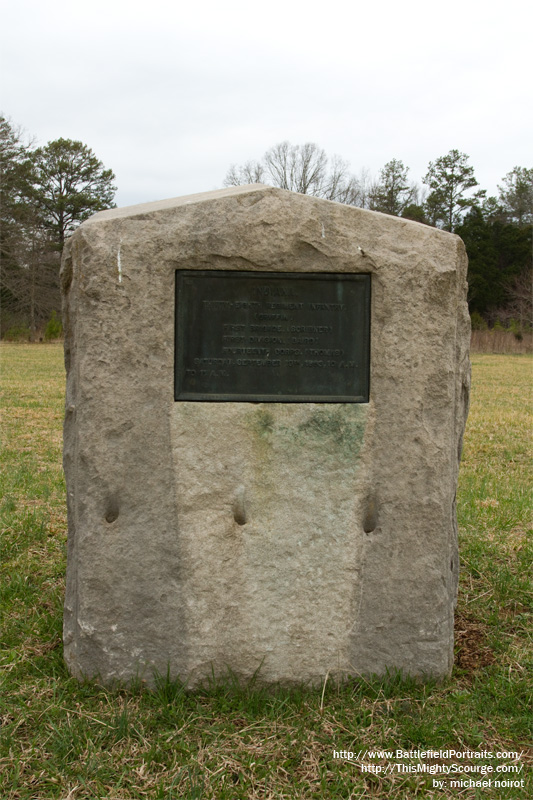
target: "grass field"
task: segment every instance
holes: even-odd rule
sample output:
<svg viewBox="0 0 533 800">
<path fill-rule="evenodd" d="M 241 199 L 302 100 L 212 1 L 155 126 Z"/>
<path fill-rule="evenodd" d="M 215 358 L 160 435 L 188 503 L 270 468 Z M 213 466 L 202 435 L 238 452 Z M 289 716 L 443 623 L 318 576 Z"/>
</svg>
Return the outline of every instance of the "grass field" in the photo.
<svg viewBox="0 0 533 800">
<path fill-rule="evenodd" d="M 473 355 L 473 392 L 460 479 L 458 507 L 461 542 L 461 577 L 456 630 L 456 665 L 451 679 L 443 684 L 418 684 L 391 675 L 387 680 L 354 680 L 342 687 L 327 685 L 324 691 L 271 690 L 217 683 L 196 694 L 185 693 L 179 684 L 162 679 L 154 693 L 137 686 L 111 692 L 93 684 L 80 685 L 68 675 L 62 660 L 61 631 L 65 565 L 66 517 L 61 452 L 64 377 L 61 345 L 0 345 L 2 365 L 1 588 L 0 800 L 175 799 L 374 798 L 485 798 L 532 798 L 531 706 L 533 682 L 531 635 L 531 394 L 533 359 L 527 356 Z M 397 756 L 396 751 L 426 750 L 487 751 L 495 756 Z M 448 775 L 414 771 L 424 765 L 461 766 L 462 771 Z M 490 781 L 490 787 L 453 786 L 451 781 Z M 334 751 L 352 753 L 352 758 L 334 757 Z"/>
</svg>

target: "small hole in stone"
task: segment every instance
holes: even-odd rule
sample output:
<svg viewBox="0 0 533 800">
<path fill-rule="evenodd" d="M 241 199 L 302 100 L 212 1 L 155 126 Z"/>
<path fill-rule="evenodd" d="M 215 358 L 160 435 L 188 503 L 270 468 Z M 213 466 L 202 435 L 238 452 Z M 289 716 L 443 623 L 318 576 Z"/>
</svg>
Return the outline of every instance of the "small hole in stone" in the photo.
<svg viewBox="0 0 533 800">
<path fill-rule="evenodd" d="M 116 521 L 119 515 L 119 508 L 118 499 L 116 495 L 108 498 L 106 505 L 107 506 L 106 510 L 105 517 L 106 522 L 110 524 Z"/>
<path fill-rule="evenodd" d="M 378 524 L 378 509 L 377 502 L 374 496 L 370 496 L 367 501 L 367 507 L 365 516 L 363 522 L 363 529 L 365 533 L 373 533 Z"/>
</svg>

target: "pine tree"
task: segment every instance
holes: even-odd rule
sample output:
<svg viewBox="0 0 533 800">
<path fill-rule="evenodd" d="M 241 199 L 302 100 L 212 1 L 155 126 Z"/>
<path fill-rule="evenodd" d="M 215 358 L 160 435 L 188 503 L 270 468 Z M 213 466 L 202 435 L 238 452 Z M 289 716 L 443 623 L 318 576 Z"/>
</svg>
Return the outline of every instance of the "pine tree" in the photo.
<svg viewBox="0 0 533 800">
<path fill-rule="evenodd" d="M 111 169 L 105 169 L 89 147 L 80 142 L 60 138 L 35 151 L 34 160 L 36 174 L 35 189 L 35 201 L 41 213 L 43 227 L 50 231 L 58 249 L 62 249 L 66 237 L 82 222 L 94 213 L 104 209 L 114 207 L 113 199 L 116 189 L 113 183 L 115 177 Z"/>
<path fill-rule="evenodd" d="M 529 225 L 533 224 L 533 169 L 529 169 L 521 167 L 516 167 L 506 175 L 503 180 L 503 186 L 498 186 L 500 197 L 499 197 L 502 209 L 508 221 L 515 223 L 521 227 L 525 225 Z"/>
<path fill-rule="evenodd" d="M 429 164 L 428 172 L 423 179 L 423 183 L 429 187 L 430 191 L 426 201 L 426 214 L 430 222 L 441 227 L 448 231 L 454 231 L 457 225 L 461 223 L 464 213 L 478 203 L 485 195 L 485 191 L 479 191 L 470 196 L 464 194 L 478 185 L 472 166 L 468 165 L 468 156 L 456 150 L 451 150 L 447 155 L 439 158 Z"/>
<path fill-rule="evenodd" d="M 400 160 L 392 159 L 381 169 L 379 181 L 372 187 L 369 204 L 370 209 L 393 215 L 400 216 L 406 207 L 413 203 L 415 188 L 409 184 L 407 177 L 409 170 Z"/>
</svg>

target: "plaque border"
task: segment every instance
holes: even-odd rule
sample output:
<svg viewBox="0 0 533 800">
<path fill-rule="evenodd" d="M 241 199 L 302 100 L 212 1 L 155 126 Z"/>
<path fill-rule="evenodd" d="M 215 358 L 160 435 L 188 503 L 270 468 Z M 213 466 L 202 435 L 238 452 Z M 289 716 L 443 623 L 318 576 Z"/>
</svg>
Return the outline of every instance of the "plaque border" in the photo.
<svg viewBox="0 0 533 800">
<path fill-rule="evenodd" d="M 224 402 L 269 403 L 368 403 L 370 398 L 370 354 L 371 332 L 371 296 L 372 272 L 295 272 L 271 271 L 233 270 L 175 269 L 175 296 L 174 369 L 174 402 Z M 345 280 L 363 282 L 366 295 L 364 306 L 365 314 L 363 322 L 363 351 L 365 360 L 361 372 L 364 377 L 364 387 L 367 391 L 360 395 L 324 395 L 312 394 L 288 395 L 257 393 L 242 394 L 191 392 L 182 391 L 179 386 L 179 351 L 184 337 L 183 322 L 178 318 L 179 276 L 197 276 L 199 275 L 241 277 L 263 279 L 267 277 L 288 279 Z"/>
</svg>

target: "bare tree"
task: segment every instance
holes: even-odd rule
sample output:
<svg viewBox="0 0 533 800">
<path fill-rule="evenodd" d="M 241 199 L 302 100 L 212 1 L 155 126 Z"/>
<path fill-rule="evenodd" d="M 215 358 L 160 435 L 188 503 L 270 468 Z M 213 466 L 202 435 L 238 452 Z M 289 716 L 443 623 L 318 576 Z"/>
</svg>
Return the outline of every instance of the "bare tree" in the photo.
<svg viewBox="0 0 533 800">
<path fill-rule="evenodd" d="M 326 199 L 351 205 L 359 205 L 361 191 L 359 183 L 356 177 L 349 172 L 349 166 L 348 162 L 335 155 L 331 159 L 330 173 L 328 173 L 324 193 L 322 196 Z"/>
<path fill-rule="evenodd" d="M 369 208 L 370 198 L 373 188 L 375 182 L 373 180 L 370 171 L 366 168 L 361 168 L 360 173 L 354 178 L 357 189 L 357 202 L 352 203 L 362 208 Z"/>
<path fill-rule="evenodd" d="M 26 141 L 21 130 L 4 117 L 0 116 L 0 298 L 2 309 L 2 334 L 12 326 L 29 328 L 31 340 L 35 340 L 38 330 L 49 317 L 53 310 L 59 311 L 61 303 L 59 289 L 59 253 L 51 246 L 50 237 L 43 229 L 40 211 L 34 201 L 35 172 L 32 157 L 32 141 Z"/>
<path fill-rule="evenodd" d="M 529 269 L 516 276 L 512 282 L 508 287 L 509 302 L 505 309 L 507 317 L 516 319 L 520 325 L 520 329 L 527 327 L 533 326 L 533 272 Z"/>
<path fill-rule="evenodd" d="M 4 328 L 22 321 L 29 326 L 31 342 L 36 340 L 38 331 L 49 318 L 53 311 L 60 312 L 61 306 L 59 283 L 59 270 L 60 254 L 50 234 L 42 229 L 39 219 L 31 218 L 31 209 L 28 209 L 22 224 L 20 219 L 16 237 L 12 236 L 4 244 L 2 255 L 2 278 L 1 285 L 5 318 L 2 324 Z"/>
<path fill-rule="evenodd" d="M 312 143 L 300 145 L 292 145 L 287 140 L 270 148 L 259 162 L 250 160 L 241 166 L 231 165 L 223 184 L 229 186 L 260 182 L 303 194 L 311 195 L 348 204 L 357 204 L 361 193 L 357 179 L 349 173 L 349 164 L 336 155 L 330 160 L 323 149 Z"/>
<path fill-rule="evenodd" d="M 263 166 L 259 162 L 251 161 L 247 161 L 243 166 L 231 165 L 224 181 L 225 187 L 258 183 L 262 183 L 265 179 L 265 171 Z"/>
</svg>

